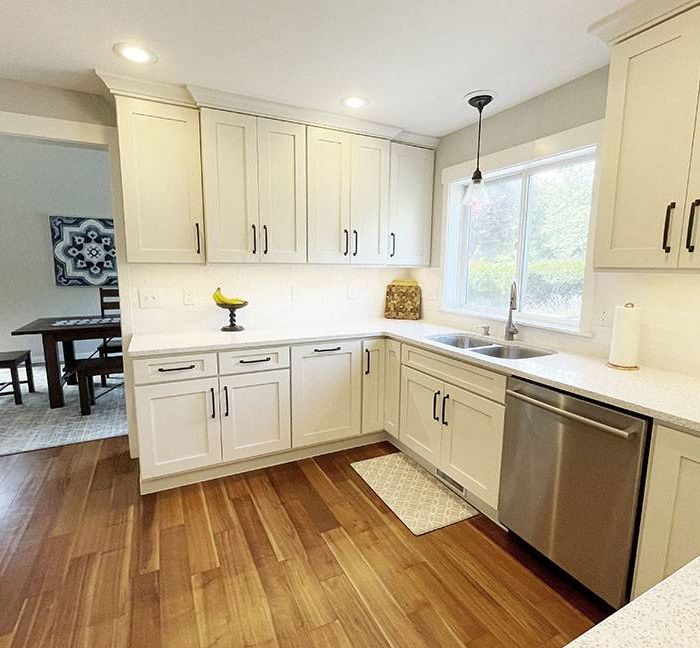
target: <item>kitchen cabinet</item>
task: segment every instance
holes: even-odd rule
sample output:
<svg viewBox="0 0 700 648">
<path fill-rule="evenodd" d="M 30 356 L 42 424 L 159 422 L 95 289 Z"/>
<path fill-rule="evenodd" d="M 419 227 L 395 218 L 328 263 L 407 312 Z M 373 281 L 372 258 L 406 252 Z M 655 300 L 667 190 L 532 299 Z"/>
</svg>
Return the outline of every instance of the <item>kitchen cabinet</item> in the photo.
<svg viewBox="0 0 700 648">
<path fill-rule="evenodd" d="M 219 398 L 221 405 L 221 441 L 224 462 L 290 449 L 291 447 L 290 390 L 289 370 L 262 371 L 251 374 L 235 375 L 220 379 Z"/>
<path fill-rule="evenodd" d="M 216 377 L 170 383 L 139 386 L 135 391 L 136 418 L 139 432 L 140 466 L 142 478 L 150 478 L 205 467 L 221 462 L 222 458 L 218 392 L 219 384 Z"/>
<path fill-rule="evenodd" d="M 380 339 L 362 341 L 363 368 L 362 383 L 362 433 L 367 434 L 384 430 L 384 398 L 385 376 L 385 339 Z"/>
<path fill-rule="evenodd" d="M 204 263 L 202 184 L 198 111 L 194 109 L 117 95 L 116 104 L 125 224 L 127 259 L 131 262 Z"/>
<path fill-rule="evenodd" d="M 697 127 L 700 80 L 700 52 L 697 35 L 700 30 L 700 9 L 693 9 L 617 44 L 612 52 L 604 137 L 600 166 L 600 180 L 595 257 L 596 266 L 614 268 L 661 268 L 696 267 L 700 264 L 697 253 L 687 251 L 696 239 L 692 230 L 690 242 L 687 237 L 691 209 L 700 195 L 700 186 L 697 156 L 693 156 L 696 168 L 691 171 L 693 147 L 698 151 L 700 132 Z"/>
<path fill-rule="evenodd" d="M 445 409 L 444 428 L 439 466 L 442 471 L 495 510 L 498 508 L 498 502 L 504 426 L 504 406 L 448 384 L 444 384 Z"/>
<path fill-rule="evenodd" d="M 293 448 L 361 435 L 361 377 L 362 357 L 360 340 L 334 341 L 292 347 L 292 432 Z"/>
<path fill-rule="evenodd" d="M 259 243 L 257 125 L 255 117 L 217 110 L 201 109 L 202 150 L 202 167 L 206 224 L 207 258 L 209 262 L 257 262 L 260 257 Z"/>
<path fill-rule="evenodd" d="M 389 202 L 390 145 L 384 140 L 310 126 L 307 130 L 308 230 L 308 259 L 310 263 L 365 264 L 384 264 L 386 257 L 386 232 Z"/>
<path fill-rule="evenodd" d="M 384 430 L 395 438 L 399 437 L 400 398 L 401 384 L 401 344 L 394 340 L 387 339 L 385 342 L 385 375 L 384 398 Z"/>
<path fill-rule="evenodd" d="M 655 428 L 648 469 L 633 591 L 633 597 L 640 595 L 700 554 L 700 508 L 697 503 L 700 490 L 700 437 L 688 433 L 658 425 Z"/>
<path fill-rule="evenodd" d="M 405 445 L 434 466 L 438 466 L 440 462 L 442 438 L 442 425 L 440 417 L 443 391 L 443 382 L 437 379 L 407 367 L 403 367 L 402 372 L 400 432 L 399 438 Z"/>
<path fill-rule="evenodd" d="M 413 146 L 391 143 L 390 201 L 388 236 L 388 263 L 393 265 L 408 266 L 426 266 L 430 264 L 432 212 L 434 151 Z"/>
</svg>

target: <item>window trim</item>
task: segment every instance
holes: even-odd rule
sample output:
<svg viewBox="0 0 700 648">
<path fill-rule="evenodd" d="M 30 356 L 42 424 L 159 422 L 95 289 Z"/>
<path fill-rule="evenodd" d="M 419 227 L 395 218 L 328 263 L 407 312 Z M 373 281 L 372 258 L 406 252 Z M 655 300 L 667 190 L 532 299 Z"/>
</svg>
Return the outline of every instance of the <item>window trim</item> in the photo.
<svg viewBox="0 0 700 648">
<path fill-rule="evenodd" d="M 529 174 L 551 164 L 559 164 L 568 157 L 572 159 L 593 155 L 596 161 L 596 172 L 593 179 L 581 312 L 578 325 L 570 325 L 563 319 L 524 313 L 519 310 L 515 312 L 515 320 L 520 325 L 588 336 L 591 330 L 593 310 L 593 295 L 595 279 L 593 271 L 593 251 L 599 176 L 600 144 L 602 137 L 603 119 L 498 152 L 482 158 L 481 167 L 486 179 L 522 174 Z M 464 259 L 463 242 L 460 236 L 463 214 L 461 203 L 463 193 L 470 182 L 475 160 L 443 168 L 442 174 L 443 194 L 441 257 L 442 261 L 441 269 L 443 280 L 442 311 L 488 320 L 505 321 L 505 314 L 493 309 L 468 307 L 464 302 L 466 295 L 460 298 L 460 286 L 466 277 L 467 268 Z M 520 236 L 518 243 L 517 272 L 518 287 L 522 288 L 523 259 L 527 236 Z M 521 207 L 519 232 L 522 232 L 526 201 L 521 199 Z M 447 268 L 453 268 L 457 263 L 458 272 L 449 273 Z M 522 192 L 526 191 L 527 183 L 523 183 Z"/>
</svg>

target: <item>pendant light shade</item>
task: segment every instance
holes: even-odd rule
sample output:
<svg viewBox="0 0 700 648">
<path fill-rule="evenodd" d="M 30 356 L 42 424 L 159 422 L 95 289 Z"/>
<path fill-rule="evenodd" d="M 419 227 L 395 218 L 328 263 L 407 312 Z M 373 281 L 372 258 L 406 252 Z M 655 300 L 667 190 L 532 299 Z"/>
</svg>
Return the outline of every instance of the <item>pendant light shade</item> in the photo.
<svg viewBox="0 0 700 648">
<path fill-rule="evenodd" d="M 471 182 L 468 186 L 463 199 L 462 205 L 472 208 L 482 208 L 490 202 L 488 192 L 485 186 L 480 167 L 480 154 L 482 119 L 483 108 L 493 101 L 493 95 L 485 92 L 472 93 L 465 98 L 470 105 L 478 110 L 479 115 L 478 126 L 476 168 L 472 176 Z"/>
</svg>

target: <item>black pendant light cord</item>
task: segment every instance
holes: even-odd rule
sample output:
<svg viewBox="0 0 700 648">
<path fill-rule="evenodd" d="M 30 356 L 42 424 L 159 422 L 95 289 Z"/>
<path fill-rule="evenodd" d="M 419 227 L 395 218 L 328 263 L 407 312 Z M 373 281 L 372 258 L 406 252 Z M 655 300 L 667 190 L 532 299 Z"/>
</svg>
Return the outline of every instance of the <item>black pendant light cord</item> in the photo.
<svg viewBox="0 0 700 648">
<path fill-rule="evenodd" d="M 467 101 L 469 105 L 478 110 L 479 115 L 478 124 L 477 153 L 476 168 L 472 176 L 472 182 L 476 184 L 482 182 L 482 174 L 480 170 L 481 132 L 482 134 L 482 114 L 484 107 L 488 105 L 493 99 L 493 96 L 489 94 L 476 94 L 478 95 L 468 97 Z"/>
<path fill-rule="evenodd" d="M 479 176 L 481 175 L 480 170 L 480 148 L 481 138 L 482 122 L 482 118 L 483 106 L 479 106 L 478 109 L 479 114 L 478 125 L 477 153 L 476 170 Z"/>
</svg>

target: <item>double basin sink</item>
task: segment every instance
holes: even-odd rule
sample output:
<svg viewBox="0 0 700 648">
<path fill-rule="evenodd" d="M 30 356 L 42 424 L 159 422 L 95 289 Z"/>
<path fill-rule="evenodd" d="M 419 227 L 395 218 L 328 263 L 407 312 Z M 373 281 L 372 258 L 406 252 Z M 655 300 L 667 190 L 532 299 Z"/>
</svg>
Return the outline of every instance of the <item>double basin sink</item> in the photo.
<svg viewBox="0 0 700 648">
<path fill-rule="evenodd" d="M 550 351 L 546 351 L 513 345 L 509 346 L 498 344 L 482 338 L 473 337 L 467 334 L 448 334 L 444 335 L 429 336 L 429 340 L 457 348 L 468 350 L 474 353 L 495 358 L 515 360 L 533 358 L 551 355 L 555 352 Z"/>
</svg>

